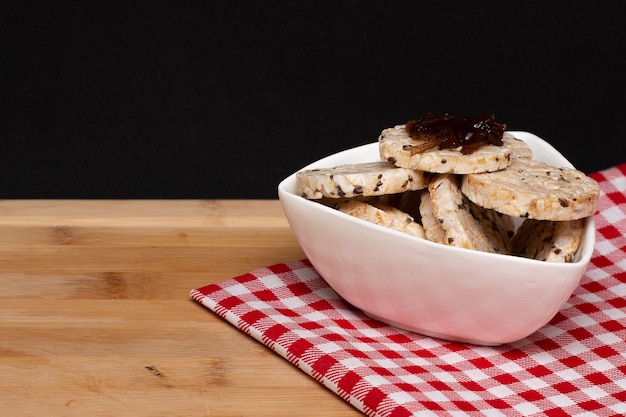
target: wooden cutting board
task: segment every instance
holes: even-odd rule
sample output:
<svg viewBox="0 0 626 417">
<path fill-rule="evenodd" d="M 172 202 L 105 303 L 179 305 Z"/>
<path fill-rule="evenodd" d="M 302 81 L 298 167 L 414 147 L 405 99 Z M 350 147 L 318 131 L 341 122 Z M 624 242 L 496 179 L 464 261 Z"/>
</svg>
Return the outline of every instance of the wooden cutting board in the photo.
<svg viewBox="0 0 626 417">
<path fill-rule="evenodd" d="M 355 416 L 361 413 L 273 352 L 188 298 L 191 289 L 227 279 L 273 263 L 305 258 L 293 236 L 277 200 L 195 200 L 149 201 L 9 200 L 0 202 L 0 400 L 3 416 Z"/>
</svg>

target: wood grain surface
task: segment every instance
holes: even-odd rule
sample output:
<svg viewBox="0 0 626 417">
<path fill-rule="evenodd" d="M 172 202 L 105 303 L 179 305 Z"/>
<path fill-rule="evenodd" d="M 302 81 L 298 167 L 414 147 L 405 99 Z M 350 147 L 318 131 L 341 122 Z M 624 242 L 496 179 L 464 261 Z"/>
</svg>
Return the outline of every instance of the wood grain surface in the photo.
<svg viewBox="0 0 626 417">
<path fill-rule="evenodd" d="M 15 416 L 360 416 L 359 412 L 287 361 L 189 298 L 190 289 L 227 279 L 260 267 L 304 257 L 276 200 L 58 200 L 0 200 L 0 392 L 2 415 Z"/>
</svg>

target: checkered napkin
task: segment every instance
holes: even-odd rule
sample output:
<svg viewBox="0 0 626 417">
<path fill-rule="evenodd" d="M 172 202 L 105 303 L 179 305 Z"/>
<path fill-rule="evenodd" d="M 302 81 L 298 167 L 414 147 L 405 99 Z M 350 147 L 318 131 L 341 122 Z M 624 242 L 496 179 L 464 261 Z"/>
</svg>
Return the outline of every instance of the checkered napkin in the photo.
<svg viewBox="0 0 626 417">
<path fill-rule="evenodd" d="M 592 261 L 578 288 L 550 323 L 529 337 L 515 343 L 494 347 L 485 347 L 444 341 L 400 330 L 371 319 L 347 303 L 332 290 L 306 260 L 276 264 L 223 282 L 192 290 L 191 297 L 282 356 L 365 414 L 374 416 L 445 415 L 552 415 L 626 415 L 626 164 L 591 175 L 600 183 L 602 192 L 596 217 L 597 243 Z"/>
</svg>

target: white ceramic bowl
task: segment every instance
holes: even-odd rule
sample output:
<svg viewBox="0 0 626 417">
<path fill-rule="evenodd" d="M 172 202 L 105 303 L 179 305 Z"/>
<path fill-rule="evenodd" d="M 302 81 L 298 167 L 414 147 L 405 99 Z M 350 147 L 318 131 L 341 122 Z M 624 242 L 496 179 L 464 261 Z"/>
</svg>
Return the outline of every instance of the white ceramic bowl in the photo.
<svg viewBox="0 0 626 417">
<path fill-rule="evenodd" d="M 313 266 L 334 290 L 348 302 L 361 309 L 369 316 L 391 325 L 422 334 L 445 339 L 484 345 L 496 345 L 516 341 L 533 333 L 551 320 L 576 288 L 590 260 L 595 242 L 594 218 L 587 218 L 582 244 L 573 263 L 551 263 L 510 256 L 480 252 L 438 244 L 370 223 L 301 197 L 296 193 L 296 172 L 279 183 L 278 195 L 293 233 Z M 379 160 L 378 143 L 372 143 L 334 154 L 301 169 L 308 169 Z M 533 151 L 533 158 L 557 166 L 573 166 L 561 154 L 545 141 L 527 132 L 511 132 L 518 138 L 526 141 Z"/>
</svg>

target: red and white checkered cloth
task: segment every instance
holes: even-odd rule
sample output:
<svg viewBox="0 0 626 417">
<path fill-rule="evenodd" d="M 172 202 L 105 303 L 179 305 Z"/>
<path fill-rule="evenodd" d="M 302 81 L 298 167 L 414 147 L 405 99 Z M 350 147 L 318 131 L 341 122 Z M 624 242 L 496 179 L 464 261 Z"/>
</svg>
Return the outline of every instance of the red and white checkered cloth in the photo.
<svg viewBox="0 0 626 417">
<path fill-rule="evenodd" d="M 365 414 L 374 416 L 443 415 L 545 415 L 550 416 L 575 415 L 626 416 L 626 164 L 591 175 L 600 183 L 602 192 L 596 217 L 597 243 L 592 261 L 578 288 L 550 323 L 529 337 L 515 343 L 494 347 L 484 347 L 444 341 L 400 330 L 368 318 L 359 310 L 348 304 L 331 289 L 306 260 L 272 265 L 223 282 L 192 290 L 191 297 L 282 356 Z"/>
</svg>

